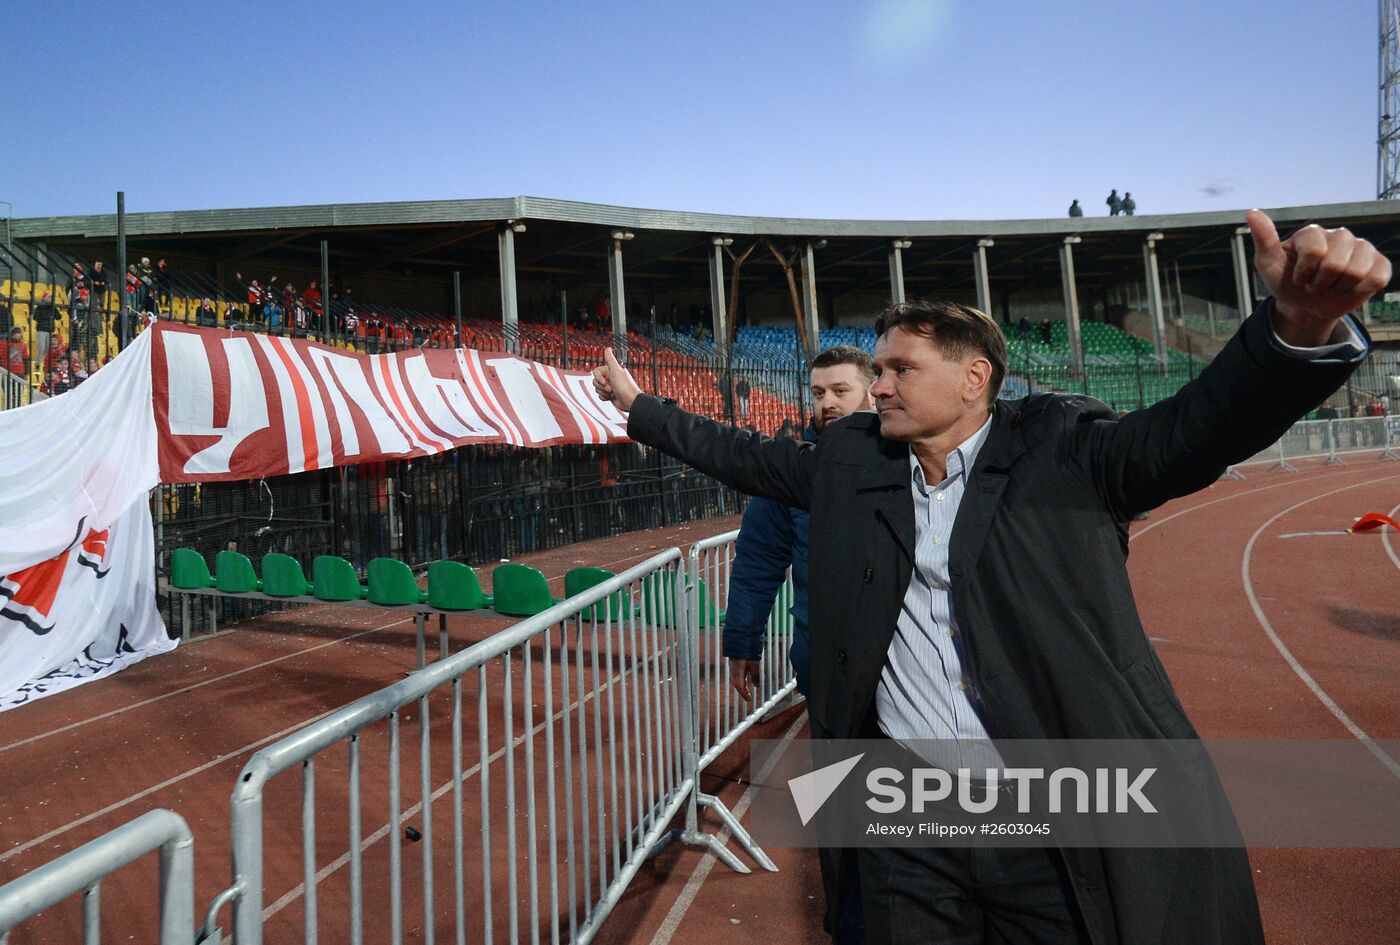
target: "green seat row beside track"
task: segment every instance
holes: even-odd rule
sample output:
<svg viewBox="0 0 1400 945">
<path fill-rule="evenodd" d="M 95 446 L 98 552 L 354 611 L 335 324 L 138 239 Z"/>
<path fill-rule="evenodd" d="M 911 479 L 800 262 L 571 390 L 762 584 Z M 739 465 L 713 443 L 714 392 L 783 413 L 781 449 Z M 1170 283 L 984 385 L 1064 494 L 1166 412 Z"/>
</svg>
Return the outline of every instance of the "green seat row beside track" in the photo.
<svg viewBox="0 0 1400 945">
<path fill-rule="evenodd" d="M 404 561 L 379 557 L 368 562 L 367 584 L 362 584 L 353 565 L 344 558 L 324 554 L 313 559 L 310 582 L 297 559 L 277 552 L 263 556 L 260 579 L 248 557 L 236 551 L 218 552 L 212 575 L 202 554 L 192 548 L 179 548 L 171 553 L 170 586 L 182 590 L 214 590 L 229 594 L 260 593 L 273 598 L 311 598 L 327 602 L 365 601 L 382 606 L 427 606 L 440 611 L 465 611 L 493 609 L 501 615 L 523 617 L 538 614 L 561 602 L 551 594 L 546 577 L 538 569 L 524 564 L 504 563 L 493 569 L 493 595 L 483 593 L 476 571 L 465 563 L 438 560 L 429 565 L 427 591 L 421 590 L 413 571 Z M 627 601 L 621 590 L 583 612 L 584 619 L 617 621 L 629 616 L 640 616 L 670 627 L 678 623 L 673 602 L 674 573 L 663 573 L 645 579 L 640 607 Z M 614 577 L 610 570 L 580 566 L 565 575 L 565 597 L 573 597 Z M 699 596 L 701 604 L 700 626 L 710 628 L 721 625 L 724 612 L 715 612 L 702 579 Z"/>
</svg>

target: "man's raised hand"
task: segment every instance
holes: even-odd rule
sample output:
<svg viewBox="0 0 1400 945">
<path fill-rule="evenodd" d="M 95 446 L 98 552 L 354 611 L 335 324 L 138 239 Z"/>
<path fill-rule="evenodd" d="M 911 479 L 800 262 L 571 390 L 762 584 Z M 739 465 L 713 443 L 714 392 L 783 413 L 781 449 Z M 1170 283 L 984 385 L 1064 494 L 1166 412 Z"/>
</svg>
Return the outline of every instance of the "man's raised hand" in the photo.
<svg viewBox="0 0 1400 945">
<path fill-rule="evenodd" d="M 1345 228 L 1325 229 L 1315 224 L 1304 227 L 1282 242 L 1273 221 L 1263 211 L 1249 210 L 1246 215 L 1255 247 L 1255 267 L 1275 301 L 1276 315 L 1274 327 L 1281 340 L 1299 347 L 1316 347 L 1327 343 L 1339 318 L 1358 309 L 1367 299 L 1390 284 L 1392 265 L 1370 242 L 1355 236 Z"/>
<path fill-rule="evenodd" d="M 612 402 L 623 412 L 628 412 L 641 391 L 629 372 L 618 362 L 612 348 L 607 348 L 604 353 L 605 365 L 593 369 L 593 374 L 595 391 L 601 400 Z"/>
</svg>

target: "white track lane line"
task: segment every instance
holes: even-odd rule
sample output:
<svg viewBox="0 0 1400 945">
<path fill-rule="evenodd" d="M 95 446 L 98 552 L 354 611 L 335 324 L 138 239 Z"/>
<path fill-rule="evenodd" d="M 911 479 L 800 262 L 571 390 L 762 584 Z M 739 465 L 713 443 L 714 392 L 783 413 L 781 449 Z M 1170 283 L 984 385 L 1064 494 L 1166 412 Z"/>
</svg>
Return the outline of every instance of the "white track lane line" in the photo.
<svg viewBox="0 0 1400 945">
<path fill-rule="evenodd" d="M 1154 521 L 1140 529 L 1134 531 L 1130 534 L 1129 541 L 1135 540 L 1156 528 L 1180 517 L 1220 503 L 1258 494 L 1258 493 L 1301 483 L 1306 483 L 1354 472 L 1365 471 L 1365 467 L 1349 467 L 1339 470 L 1329 470 L 1309 475 L 1298 475 L 1285 481 L 1263 486 L 1257 488 L 1220 497 L 1177 511 L 1159 520 Z"/>
<path fill-rule="evenodd" d="M 1400 779 L 1400 763 L 1386 752 L 1358 725 L 1352 720 L 1306 670 L 1283 642 L 1266 616 L 1252 586 L 1251 573 L 1251 560 L 1253 549 L 1258 539 L 1274 522 L 1297 509 L 1316 501 L 1347 491 L 1399 478 L 1393 475 L 1370 481 L 1340 487 L 1305 499 L 1276 513 L 1261 525 L 1250 538 L 1243 553 L 1241 572 L 1245 591 L 1256 618 L 1273 644 L 1288 664 L 1316 697 L 1352 735 L 1362 742 L 1381 763 Z"/>
<path fill-rule="evenodd" d="M 142 707 L 149 705 L 268 666 L 406 623 L 414 618 L 410 617 L 342 637 L 252 665 L 175 690 L 75 722 L 4 745 L 0 745 L 0 753 L 16 748 Z"/>
<path fill-rule="evenodd" d="M 1390 559 L 1397 569 L 1400 569 L 1400 557 L 1398 557 L 1392 545 L 1388 532 L 1382 526 L 1381 531 L 1382 542 L 1386 552 Z M 1388 514 L 1392 519 L 1400 510 L 1400 505 L 1395 506 Z"/>
<path fill-rule="evenodd" d="M 301 721 L 283 730 L 226 753 L 150 787 L 124 798 L 10 849 L 0 853 L 0 863 L 68 831 L 121 808 L 163 789 L 216 766 L 245 752 L 251 751 L 292 733 L 306 725 L 330 715 L 335 710 L 331 710 L 307 720 Z"/>
<path fill-rule="evenodd" d="M 704 856 L 696 867 L 651 940 L 650 945 L 668 945 L 695 899 L 701 887 L 718 861 L 714 856 Z M 805 709 L 780 738 L 786 744 L 772 755 L 756 777 L 751 779 L 749 785 L 732 811 L 735 820 L 741 820 L 752 802 L 756 783 L 765 781 L 794 739 L 796 734 L 809 718 Z M 726 827 L 718 835 L 718 839 L 722 842 L 729 838 L 729 833 Z"/>
</svg>

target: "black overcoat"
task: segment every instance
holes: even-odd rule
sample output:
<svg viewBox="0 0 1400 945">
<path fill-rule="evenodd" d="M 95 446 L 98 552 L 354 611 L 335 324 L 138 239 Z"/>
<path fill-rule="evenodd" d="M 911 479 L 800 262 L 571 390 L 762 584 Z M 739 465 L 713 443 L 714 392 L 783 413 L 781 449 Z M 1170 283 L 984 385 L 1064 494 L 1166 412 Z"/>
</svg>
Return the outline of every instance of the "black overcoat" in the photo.
<svg viewBox="0 0 1400 945">
<path fill-rule="evenodd" d="M 1227 467 L 1264 449 L 1344 382 L 1356 364 L 1298 358 L 1281 348 L 1271 329 L 1272 302 L 1265 301 L 1201 375 L 1167 400 L 1121 418 L 1087 396 L 1047 394 L 998 403 L 958 511 L 950 542 L 951 591 L 965 648 L 966 665 L 994 737 L 1020 739 L 1197 738 L 1141 625 L 1127 574 L 1127 523 L 1133 515 L 1212 484 Z M 875 414 L 859 413 L 832 424 L 817 445 L 768 439 L 684 412 L 673 403 L 642 395 L 632 407 L 628 433 L 745 492 L 810 510 L 811 718 L 817 738 L 858 738 L 871 732 L 874 695 L 912 571 L 915 529 L 908 446 L 881 438 Z M 1241 945 L 1263 941 L 1249 864 L 1243 849 L 1067 849 L 1063 851 L 1081 908 L 1096 945 Z"/>
</svg>

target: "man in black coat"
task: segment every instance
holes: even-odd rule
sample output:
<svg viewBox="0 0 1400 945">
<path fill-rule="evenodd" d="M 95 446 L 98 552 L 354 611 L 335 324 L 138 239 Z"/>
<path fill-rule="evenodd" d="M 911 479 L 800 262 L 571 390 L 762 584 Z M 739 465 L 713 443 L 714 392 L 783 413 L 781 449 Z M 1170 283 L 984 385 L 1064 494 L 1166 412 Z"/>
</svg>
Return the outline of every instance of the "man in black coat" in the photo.
<svg viewBox="0 0 1400 945">
<path fill-rule="evenodd" d="M 990 317 L 962 306 L 913 303 L 891 308 L 876 351 L 878 417 L 860 413 L 837 422 L 818 445 L 766 440 L 687 413 L 641 391 L 611 355 L 594 373 L 597 393 L 630 413 L 628 433 L 744 491 L 810 510 L 812 725 L 818 739 L 946 737 L 951 708 L 953 737 L 1011 739 L 1191 739 L 1196 737 L 1141 626 L 1126 571 L 1127 525 L 1133 515 L 1210 485 L 1227 467 L 1263 449 L 1343 383 L 1369 348 L 1352 312 L 1389 282 L 1392 267 L 1370 244 L 1345 231 L 1308 226 L 1283 243 L 1266 214 L 1249 212 L 1257 270 L 1272 293 L 1200 377 L 1167 400 L 1119 419 L 1105 406 L 1083 396 L 1037 395 L 1011 402 L 995 400 L 1006 368 L 1004 340 Z M 1239 848 L 1066 849 L 969 858 L 969 850 L 861 850 L 861 868 L 869 942 L 1091 942 L 1097 945 L 1250 945 L 1264 941 L 1247 856 Z M 956 509 L 947 534 L 932 528 L 936 510 Z M 946 661 L 911 659 L 923 647 Z"/>
</svg>

